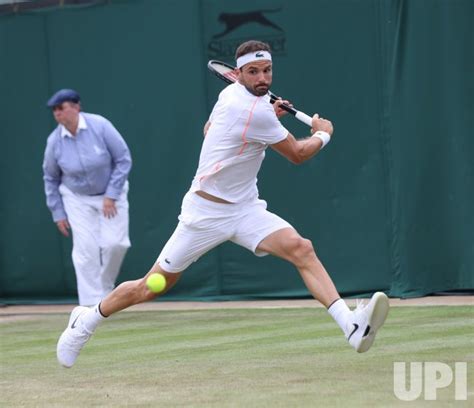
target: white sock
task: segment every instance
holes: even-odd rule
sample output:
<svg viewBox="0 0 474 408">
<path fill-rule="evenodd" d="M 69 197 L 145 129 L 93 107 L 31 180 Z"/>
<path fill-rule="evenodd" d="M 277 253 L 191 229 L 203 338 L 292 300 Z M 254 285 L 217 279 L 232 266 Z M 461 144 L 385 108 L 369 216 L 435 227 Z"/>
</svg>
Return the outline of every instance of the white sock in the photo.
<svg viewBox="0 0 474 408">
<path fill-rule="evenodd" d="M 102 315 L 101 311 L 100 310 L 100 303 L 99 303 L 81 316 L 81 320 L 84 327 L 88 332 L 93 333 L 100 322 L 104 320 L 106 317 Z"/>
<path fill-rule="evenodd" d="M 328 312 L 333 318 L 342 330 L 347 338 L 348 333 L 347 330 L 348 322 L 352 313 L 347 305 L 343 299 L 338 299 L 331 304 L 328 309 Z"/>
</svg>

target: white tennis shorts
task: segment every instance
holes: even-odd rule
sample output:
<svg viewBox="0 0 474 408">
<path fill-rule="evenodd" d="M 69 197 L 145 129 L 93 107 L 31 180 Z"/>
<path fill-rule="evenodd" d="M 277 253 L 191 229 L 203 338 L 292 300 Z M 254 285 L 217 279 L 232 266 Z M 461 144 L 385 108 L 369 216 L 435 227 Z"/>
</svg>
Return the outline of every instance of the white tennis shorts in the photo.
<svg viewBox="0 0 474 408">
<path fill-rule="evenodd" d="M 188 192 L 183 199 L 181 212 L 178 225 L 174 232 L 164 247 L 157 260 L 160 266 L 164 271 L 174 273 L 181 272 L 211 249 L 226 241 L 231 241 L 250 250 L 258 256 L 264 256 L 269 254 L 262 251 L 257 251 L 257 247 L 262 240 L 275 231 L 285 228 L 293 228 L 289 223 L 278 216 L 266 210 L 267 204 L 264 200 L 257 200 L 252 203 L 229 204 L 212 202 L 199 196 L 194 193 Z"/>
</svg>

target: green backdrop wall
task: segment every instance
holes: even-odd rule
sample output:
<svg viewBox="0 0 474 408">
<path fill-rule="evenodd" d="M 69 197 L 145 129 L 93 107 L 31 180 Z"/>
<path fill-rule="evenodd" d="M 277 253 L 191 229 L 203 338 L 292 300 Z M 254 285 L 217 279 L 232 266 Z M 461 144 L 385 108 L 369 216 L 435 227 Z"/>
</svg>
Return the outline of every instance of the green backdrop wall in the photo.
<svg viewBox="0 0 474 408">
<path fill-rule="evenodd" d="M 176 224 L 182 197 L 189 187 L 197 165 L 204 124 L 223 84 L 206 71 L 206 62 L 212 58 L 231 62 L 236 45 L 250 38 L 268 41 L 274 49 L 274 92 L 285 96 L 306 113 L 318 112 L 335 123 L 334 141 L 316 159 L 296 167 L 269 149 L 259 180 L 261 197 L 268 201 L 269 209 L 284 217 L 312 242 L 342 295 L 363 295 L 379 289 L 400 298 L 474 287 L 474 166 L 471 156 L 474 151 L 474 42 L 472 34 L 474 3 L 470 0 L 291 0 L 259 0 L 234 2 L 229 0 L 143 0 L 98 2 L 86 6 L 42 8 L 0 15 L 0 129 L 2 137 L 0 223 L 0 302 L 75 301 L 76 292 L 70 241 L 59 234 L 45 205 L 41 167 L 46 138 L 55 124 L 44 102 L 58 88 L 71 87 L 81 92 L 84 110 L 107 116 L 123 134 L 132 152 L 134 164 L 130 179 L 131 248 L 118 281 L 140 278 L 149 270 Z M 293 266 L 272 257 L 259 258 L 229 242 L 212 251 L 190 267 L 167 299 L 213 299 L 303 297 L 310 296 Z M 308 136 L 308 129 L 291 118 L 284 118 L 284 125 L 297 136 Z"/>
</svg>

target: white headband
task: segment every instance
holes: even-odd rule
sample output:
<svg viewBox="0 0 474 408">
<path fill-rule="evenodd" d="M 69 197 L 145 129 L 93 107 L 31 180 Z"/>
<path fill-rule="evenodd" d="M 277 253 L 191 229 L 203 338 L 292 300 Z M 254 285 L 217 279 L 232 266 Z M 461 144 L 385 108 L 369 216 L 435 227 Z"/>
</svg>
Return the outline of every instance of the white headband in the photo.
<svg viewBox="0 0 474 408">
<path fill-rule="evenodd" d="M 255 52 L 251 52 L 237 58 L 237 68 L 240 68 L 246 64 L 250 63 L 251 62 L 262 60 L 267 60 L 272 61 L 271 54 L 267 51 L 257 51 Z"/>
</svg>

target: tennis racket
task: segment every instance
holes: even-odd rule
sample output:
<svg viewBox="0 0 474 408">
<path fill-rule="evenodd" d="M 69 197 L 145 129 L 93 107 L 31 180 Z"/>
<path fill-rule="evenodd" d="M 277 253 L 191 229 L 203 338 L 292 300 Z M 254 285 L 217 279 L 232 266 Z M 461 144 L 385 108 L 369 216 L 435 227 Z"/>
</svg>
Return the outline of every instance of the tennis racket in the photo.
<svg viewBox="0 0 474 408">
<path fill-rule="evenodd" d="M 234 67 L 230 65 L 220 61 L 214 60 L 210 60 L 207 65 L 209 70 L 214 73 L 217 77 L 226 82 L 230 84 L 236 82 L 237 78 Z M 281 104 L 280 107 L 294 116 L 299 120 L 312 128 L 312 118 L 306 114 L 291 107 L 285 104 Z M 274 103 L 279 97 L 269 91 L 268 94 L 270 97 L 271 103 Z"/>
</svg>

